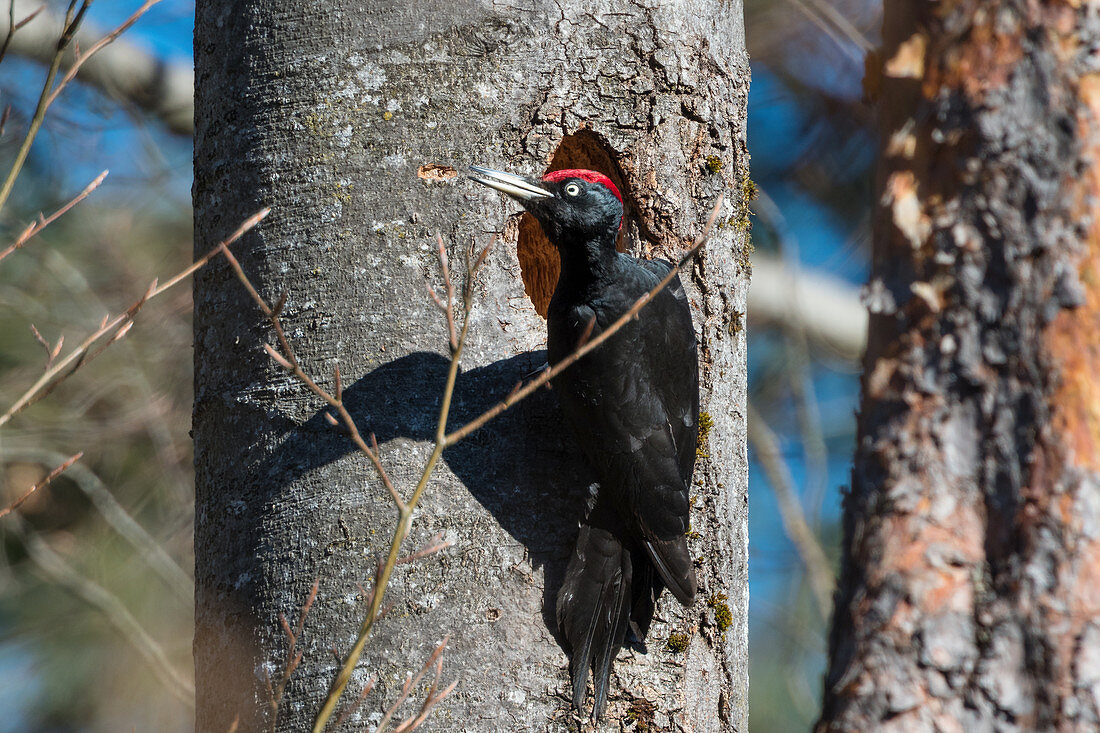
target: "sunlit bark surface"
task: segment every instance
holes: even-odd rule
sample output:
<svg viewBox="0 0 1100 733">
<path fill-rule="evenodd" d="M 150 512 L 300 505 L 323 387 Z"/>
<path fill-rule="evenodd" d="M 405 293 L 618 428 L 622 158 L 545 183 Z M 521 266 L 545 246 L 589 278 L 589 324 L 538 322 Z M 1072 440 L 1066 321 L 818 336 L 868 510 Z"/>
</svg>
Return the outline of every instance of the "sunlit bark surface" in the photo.
<svg viewBox="0 0 1100 733">
<path fill-rule="evenodd" d="M 423 286 L 439 279 L 433 239 L 441 231 L 458 278 L 466 247 L 503 232 L 484 269 L 450 422 L 455 427 L 486 409 L 544 364 L 545 323 L 534 306 L 552 284 L 554 258 L 514 216 L 517 207 L 460 175 L 472 162 L 532 174 L 554 167 L 599 167 L 616 179 L 628 198 L 628 246 L 648 255 L 676 255 L 698 232 L 720 191 L 730 196 L 722 227 L 688 277 L 704 357 L 704 406 L 714 421 L 692 491 L 701 594 L 692 610 L 664 598 L 645 654 L 624 652 L 617 663 L 606 731 L 633 715 L 697 731 L 746 730 L 747 647 L 744 287 L 744 119 L 748 74 L 739 2 L 701 2 L 688 5 L 567 2 L 510 7 L 462 2 L 363 3 L 254 0 L 230 3 L 199 0 L 196 11 L 195 249 L 201 251 L 262 205 L 274 208 L 258 231 L 237 247 L 242 265 L 271 303 L 286 291 L 285 325 L 307 371 L 331 389 L 333 368 L 340 364 L 348 405 L 364 433 L 375 432 L 391 476 L 407 496 L 430 449 L 447 360 L 446 326 Z M 305 731 L 327 688 L 367 609 L 356 583 L 369 587 L 376 558 L 388 548 L 396 512 L 370 466 L 324 418 L 321 405 L 262 352 L 271 330 L 226 269 L 212 268 L 196 279 L 196 661 L 198 729 L 254 731 L 272 727 L 265 678 L 281 675 L 288 649 L 279 613 L 293 622 L 315 579 L 320 587 L 298 646 L 305 653 L 286 690 L 277 729 Z M 414 521 L 410 552 L 440 531 L 454 546 L 438 555 L 400 566 L 386 598 L 394 605 L 372 636 L 344 702 L 353 702 L 371 675 L 379 681 L 345 728 L 367 730 L 444 635 L 451 634 L 442 678 L 460 685 L 433 713 L 425 729 L 444 731 L 557 731 L 573 726 L 565 654 L 555 636 L 554 603 L 590 477 L 550 391 L 544 391 L 444 454 Z M 678 655 L 665 648 L 672 632 L 689 634 L 690 646 Z M 714 608 L 729 606 L 729 627 L 716 626 Z"/>
</svg>

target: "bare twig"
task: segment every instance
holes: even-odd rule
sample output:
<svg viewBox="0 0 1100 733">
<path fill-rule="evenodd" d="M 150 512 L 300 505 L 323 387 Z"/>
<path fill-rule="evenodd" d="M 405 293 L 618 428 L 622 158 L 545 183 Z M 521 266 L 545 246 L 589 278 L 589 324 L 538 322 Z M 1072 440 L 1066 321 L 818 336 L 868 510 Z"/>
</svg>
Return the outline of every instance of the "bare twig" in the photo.
<svg viewBox="0 0 1100 733">
<path fill-rule="evenodd" d="M 87 498 L 111 528 L 133 547 L 139 557 L 155 572 L 183 599 L 193 599 L 194 591 L 192 579 L 152 536 L 127 512 L 99 477 L 83 463 L 72 467 L 67 476 Z M 39 448 L 19 448 L 4 444 L 0 449 L 0 460 L 26 460 L 48 464 L 55 463 L 65 455 Z"/>
<path fill-rule="evenodd" d="M 8 13 L 8 28 L 3 42 L 0 46 L 0 62 L 4 58 L 17 28 L 17 24 L 15 20 L 15 0 L 9 0 Z"/>
<path fill-rule="evenodd" d="M 52 470 L 42 479 L 35 484 L 11 504 L 0 510 L 0 518 L 9 514 L 25 502 L 28 498 L 39 490 L 47 486 L 62 473 L 70 467 L 83 456 L 82 451 L 72 456 Z"/>
<path fill-rule="evenodd" d="M 16 250 L 22 247 L 32 238 L 38 234 L 46 227 L 79 203 L 101 184 L 108 174 L 108 170 L 104 170 L 75 197 L 48 217 L 42 218 L 25 228 L 12 244 L 0 252 L 0 261 Z"/>
<path fill-rule="evenodd" d="M 386 560 L 376 574 L 367 614 L 362 623 L 355 643 L 345 659 L 314 722 L 313 733 L 321 733 L 331 717 L 361 655 L 374 624 L 380 616 L 383 599 L 394 569 L 399 562 L 402 544 L 411 530 L 413 512 L 427 486 L 428 481 L 445 447 L 446 426 L 470 319 L 469 315 L 473 306 L 473 284 L 477 273 L 495 242 L 495 236 L 481 252 L 475 262 L 467 265 L 463 294 L 463 316 L 462 325 L 451 351 L 451 360 L 439 410 L 433 449 L 423 468 L 420 478 L 409 500 L 399 506 L 399 515 Z M 447 273 L 445 250 L 440 248 L 441 263 Z M 453 300 L 453 286 L 447 284 L 448 299 Z M 372 443 L 377 457 L 377 444 L 372 433 Z M 453 303 L 449 303 L 448 311 L 453 314 Z"/>
<path fill-rule="evenodd" d="M 418 715 L 414 718 L 405 721 L 396 728 L 394 733 L 407 733 L 417 728 L 424 723 L 433 707 L 452 693 L 457 686 L 458 680 L 453 681 L 447 687 L 436 693 L 436 688 L 438 684 L 439 672 L 437 671 L 436 677 Z M 441 667 L 441 663 L 437 663 Z"/>
<path fill-rule="evenodd" d="M 55 52 L 48 69 L 46 79 L 26 134 L 20 146 L 7 176 L 0 186 L 0 210 L 2 210 L 14 186 L 15 181 L 24 165 L 32 144 L 44 120 L 46 112 L 51 100 L 50 93 L 65 52 L 89 5 L 91 0 L 84 0 L 78 10 L 76 10 L 76 0 L 71 0 L 66 14 L 64 27 L 57 43 Z"/>
<path fill-rule="evenodd" d="M 123 337 L 132 326 L 136 314 L 149 300 L 160 295 L 206 265 L 220 253 L 232 259 L 228 246 L 237 240 L 266 217 L 270 210 L 265 208 L 245 221 L 233 234 L 186 268 L 161 285 L 155 279 L 144 295 L 121 314 L 113 318 L 106 316 L 98 328 L 88 336 L 71 352 L 51 366 L 0 418 L 0 426 L 6 424 L 14 415 L 48 394 L 59 384 L 73 374 L 76 370 L 96 357 L 107 346 Z M 94 346 L 105 339 L 98 349 L 93 350 Z"/>
<path fill-rule="evenodd" d="M 36 17 L 46 7 L 44 3 L 20 21 L 15 22 L 15 0 L 9 0 L 8 17 L 8 29 L 3 42 L 0 46 L 0 61 L 2 61 L 6 54 L 16 31 L 21 28 Z"/>
<path fill-rule="evenodd" d="M 440 659 L 437 663 L 435 678 L 418 714 L 413 718 L 408 719 L 396 727 L 394 733 L 407 733 L 417 728 L 424 723 L 433 707 L 452 693 L 458 683 L 457 679 L 441 691 L 436 692 L 441 673 L 442 663 Z"/>
<path fill-rule="evenodd" d="M 336 718 L 335 725 L 337 728 L 341 725 L 360 708 L 367 696 L 373 689 L 377 681 L 376 677 L 372 676 L 365 684 L 362 690 L 354 703 L 350 705 Z M 339 654 L 337 658 L 339 661 Z"/>
<path fill-rule="evenodd" d="M 442 540 L 443 531 L 439 531 L 427 543 L 418 550 L 411 554 L 399 559 L 396 564 L 405 564 L 414 562 L 453 546 L 454 542 Z"/>
<path fill-rule="evenodd" d="M 775 495 L 785 530 L 795 547 L 805 567 L 818 609 L 826 620 L 832 607 L 831 601 L 834 582 L 834 573 L 825 553 L 806 520 L 805 516 L 794 489 L 794 483 L 781 454 L 777 437 L 751 403 L 748 406 L 748 440 L 755 450 Z"/>
<path fill-rule="evenodd" d="M 93 56 L 103 48 L 110 44 L 129 28 L 154 5 L 158 4 L 162 0 L 148 0 L 122 23 L 90 47 L 86 51 L 77 53 L 74 62 L 47 100 L 47 106 L 53 103 L 64 87 L 74 78 L 81 67 Z"/>
<path fill-rule="evenodd" d="M 435 676 L 419 713 L 415 718 L 404 721 L 395 729 L 395 733 L 404 733 L 412 730 L 423 722 L 432 706 L 445 697 L 454 689 L 454 682 L 437 696 L 436 691 L 442 668 L 442 661 L 441 656 L 449 640 L 449 636 L 443 639 L 435 648 L 421 669 L 414 675 L 410 672 L 398 697 L 386 711 L 376 728 L 374 733 L 385 733 L 395 713 L 408 698 L 412 691 L 421 681 L 430 669 L 435 668 Z"/>
<path fill-rule="evenodd" d="M 319 587 L 319 579 L 315 579 L 306 600 L 301 607 L 297 625 L 292 629 L 283 614 L 279 613 L 279 619 L 283 630 L 288 640 L 288 646 L 285 665 L 279 682 L 273 687 L 265 669 L 265 676 L 270 697 L 270 704 L 272 711 L 272 731 L 277 730 L 277 723 L 280 706 L 287 684 L 303 658 L 303 654 L 297 647 L 303 631 L 306 618 L 312 606 L 316 599 Z"/>
<path fill-rule="evenodd" d="M 148 0 L 125 21 L 82 53 L 76 48 L 74 62 L 55 87 L 54 82 L 67 49 L 70 45 L 92 0 L 83 0 L 76 10 L 76 0 L 71 0 L 66 15 L 65 22 L 40 95 L 25 136 L 6 178 L 0 186 L 0 210 L 4 207 L 44 120 L 46 112 L 63 90 L 87 61 L 129 28 L 154 5 L 161 0 Z"/>
<path fill-rule="evenodd" d="M 146 662 L 155 675 L 173 695 L 190 708 L 194 707 L 194 686 L 184 675 L 174 668 L 161 646 L 148 634 L 119 598 L 103 587 L 84 577 L 48 546 L 46 542 L 34 532 L 18 514 L 12 514 L 7 521 L 9 529 L 21 540 L 28 553 L 28 557 L 46 577 L 98 610 L 135 649 Z"/>
<path fill-rule="evenodd" d="M 781 324 L 787 343 L 789 359 L 787 372 L 802 437 L 802 445 L 807 471 L 806 492 L 811 510 L 812 523 L 815 527 L 828 482 L 828 450 L 821 427 L 821 416 L 812 373 L 808 339 L 804 323 L 798 319 L 792 319 Z M 797 274 L 800 256 L 798 240 L 790 230 L 780 209 L 766 192 L 760 190 L 756 202 L 757 214 L 767 221 L 776 236 L 780 255 L 787 262 L 792 274 Z M 787 297 L 793 311 L 799 307 L 800 294 L 793 287 Z"/>
<path fill-rule="evenodd" d="M 275 361 L 288 370 L 311 391 L 335 409 L 350 437 L 360 451 L 372 463 L 400 514 L 387 561 L 381 566 L 370 594 L 370 607 L 356 643 L 346 659 L 314 724 L 314 731 L 322 731 L 330 719 L 360 657 L 371 628 L 379 616 L 384 593 L 393 570 L 400 561 L 399 554 L 400 548 L 411 527 L 412 515 L 442 450 L 439 440 L 444 434 L 458 363 L 468 326 L 468 318 L 464 318 L 461 334 L 454 340 L 452 361 L 437 427 L 437 445 L 425 468 L 419 484 L 408 501 L 403 500 L 392 483 L 381 461 L 376 439 L 372 432 L 370 446 L 366 443 L 357 425 L 342 401 L 342 385 L 338 369 L 334 372 L 335 394 L 330 393 L 319 385 L 304 371 L 283 329 L 280 314 L 286 299 L 285 294 L 275 307 L 270 306 L 256 289 L 233 254 L 226 248 L 224 254 L 242 285 L 270 322 L 275 332 L 279 350 L 265 343 L 265 350 Z M 445 252 L 441 243 L 440 254 L 444 272 L 449 273 Z M 446 545 L 435 544 L 421 552 L 428 554 L 443 549 Z M 447 290 L 449 306 L 453 303 L 453 288 L 448 281 Z M 472 301 L 468 296 L 463 313 L 468 316 Z M 448 307 L 448 323 L 453 319 L 453 307 Z M 468 280 L 474 276 L 472 271 L 467 273 Z M 484 260 L 485 251 L 477 262 Z"/>
<path fill-rule="evenodd" d="M 153 54 L 137 44 L 128 42 L 124 34 L 111 44 L 103 48 L 79 68 L 77 79 L 126 105 L 163 121 L 171 132 L 190 137 L 194 130 L 194 78 L 192 64 L 176 62 Z M 62 20 L 47 9 L 13 36 L 8 54 L 37 60 L 45 66 L 49 65 Z M 105 33 L 90 23 L 83 23 L 73 38 L 72 45 L 90 49 Z M 16 17 L 31 13 L 41 0 L 6 0 L 14 5 Z M 8 14 L 0 11 L 0 36 L 4 35 L 10 26 Z"/>
<path fill-rule="evenodd" d="M 354 443 L 360 451 L 373 465 L 396 506 L 403 510 L 405 503 L 392 483 L 381 462 L 376 443 L 374 450 L 365 442 L 354 420 L 344 405 L 342 400 L 319 386 L 302 368 L 292 347 L 285 334 L 279 314 L 285 302 L 285 295 L 281 298 L 276 307 L 272 308 L 257 291 L 243 270 L 239 262 L 227 248 L 223 252 L 239 280 L 267 318 L 275 331 L 281 351 L 276 351 L 274 347 L 265 344 L 265 350 L 281 366 L 289 371 L 311 391 L 335 409 Z"/>
<path fill-rule="evenodd" d="M 858 288 L 830 275 L 802 268 L 795 270 L 777 257 L 763 255 L 758 252 L 753 258 L 753 273 L 748 295 L 748 318 L 750 325 L 771 328 L 783 328 L 794 321 L 814 346 L 853 365 L 858 364 L 865 346 L 868 317 L 867 309 L 861 305 Z M 765 218 L 763 206 L 757 209 L 758 216 Z"/>
<path fill-rule="evenodd" d="M 448 259 L 444 242 L 441 235 L 437 234 L 438 256 L 441 266 L 446 296 L 445 304 L 429 285 L 429 293 L 437 305 L 445 315 L 448 328 L 449 342 L 452 353 L 458 346 L 456 326 L 454 316 L 454 290 L 450 275 Z"/>
<path fill-rule="evenodd" d="M 852 54 L 857 61 L 861 60 L 858 55 L 874 50 L 874 44 L 862 33 L 841 13 L 829 3 L 822 0 L 791 0 L 792 4 L 801 11 L 816 25 L 832 38 L 843 51 L 849 52 L 849 45 L 844 42 L 845 38 L 856 50 Z"/>
<path fill-rule="evenodd" d="M 267 354 L 282 367 L 289 370 L 293 370 L 293 365 L 278 352 L 274 347 L 266 343 L 262 345 Z"/>
<path fill-rule="evenodd" d="M 45 368 L 48 369 L 59 354 L 64 344 L 64 336 L 60 335 L 55 345 L 51 346 L 34 325 L 31 323 L 30 328 L 37 341 L 42 345 L 46 353 L 46 359 Z"/>
</svg>

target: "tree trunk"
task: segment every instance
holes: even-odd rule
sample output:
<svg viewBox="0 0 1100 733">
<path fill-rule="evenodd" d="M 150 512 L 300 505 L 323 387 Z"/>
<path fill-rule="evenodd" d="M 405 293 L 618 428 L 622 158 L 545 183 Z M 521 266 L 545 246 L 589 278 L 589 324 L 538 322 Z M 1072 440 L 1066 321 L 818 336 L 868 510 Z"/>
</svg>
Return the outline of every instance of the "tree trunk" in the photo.
<svg viewBox="0 0 1100 733">
<path fill-rule="evenodd" d="M 882 153 L 869 305 L 872 311 L 853 481 L 845 506 L 845 541 L 820 730 L 959 731 L 1096 730 L 1100 724 L 1100 394 L 1095 379 L 1100 370 L 1100 214 L 1097 195 L 1100 190 L 1100 82 L 1093 53 L 1099 40 L 1094 6 L 1086 3 L 965 0 L 948 4 L 891 0 L 886 5 L 880 106 Z"/>
<path fill-rule="evenodd" d="M 499 11 L 488 5 L 432 2 L 393 3 L 200 0 L 196 13 L 195 251 L 205 251 L 260 206 L 273 213 L 236 248 L 246 272 L 271 302 L 286 291 L 285 326 L 307 372 L 331 388 L 335 364 L 344 376 L 345 400 L 363 431 L 376 433 L 385 465 L 407 498 L 430 451 L 447 361 L 446 325 L 424 291 L 425 280 L 440 284 L 433 236 L 442 231 L 458 279 L 469 243 L 503 232 L 483 271 L 450 423 L 456 427 L 486 409 L 544 363 L 545 321 L 535 312 L 556 277 L 556 254 L 503 198 L 455 174 L 473 162 L 533 174 L 551 166 L 600 168 L 617 182 L 627 198 L 629 246 L 648 255 L 676 256 L 698 234 L 718 193 L 727 192 L 727 219 L 689 274 L 704 359 L 704 407 L 714 422 L 696 473 L 693 549 L 700 558 L 701 599 L 686 612 L 665 593 L 645 653 L 620 655 L 605 730 L 630 717 L 700 731 L 746 729 L 747 635 L 744 400 L 745 184 L 744 116 L 748 76 L 740 3 L 709 1 L 677 6 L 570 2 Z M 260 346 L 274 337 L 226 266 L 203 271 L 195 282 L 196 626 L 197 729 L 205 731 L 307 730 L 347 650 L 367 609 L 356 584 L 368 585 L 395 525 L 395 510 L 370 466 L 324 418 L 322 405 L 266 356 Z M 442 637 L 451 634 L 442 677 L 460 685 L 431 715 L 427 730 L 564 730 L 571 726 L 566 656 L 557 639 L 554 604 L 590 478 L 551 392 L 544 390 L 445 453 L 415 518 L 409 552 L 440 530 L 453 548 L 398 569 L 386 598 L 394 605 L 375 629 L 344 700 L 354 702 L 371 674 L 379 681 L 347 728 L 369 729 Z M 265 678 L 279 679 L 288 653 L 280 613 L 293 624 L 314 580 L 321 586 L 298 647 L 305 651 L 274 722 Z M 672 653 L 665 643 L 677 631 L 691 638 L 686 652 Z"/>
</svg>

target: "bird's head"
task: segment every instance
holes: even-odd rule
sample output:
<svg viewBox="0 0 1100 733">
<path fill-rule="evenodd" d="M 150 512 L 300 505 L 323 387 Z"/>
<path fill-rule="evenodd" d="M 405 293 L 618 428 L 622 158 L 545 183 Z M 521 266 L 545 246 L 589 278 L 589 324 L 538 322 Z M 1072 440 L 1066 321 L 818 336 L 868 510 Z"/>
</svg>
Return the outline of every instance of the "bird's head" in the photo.
<svg viewBox="0 0 1100 733">
<path fill-rule="evenodd" d="M 553 171 L 538 180 L 471 165 L 469 178 L 513 197 L 537 219 L 550 241 L 560 247 L 572 242 L 606 241 L 613 245 L 622 223 L 623 211 L 622 197 L 617 187 L 606 175 L 591 170 L 573 169 Z"/>
</svg>

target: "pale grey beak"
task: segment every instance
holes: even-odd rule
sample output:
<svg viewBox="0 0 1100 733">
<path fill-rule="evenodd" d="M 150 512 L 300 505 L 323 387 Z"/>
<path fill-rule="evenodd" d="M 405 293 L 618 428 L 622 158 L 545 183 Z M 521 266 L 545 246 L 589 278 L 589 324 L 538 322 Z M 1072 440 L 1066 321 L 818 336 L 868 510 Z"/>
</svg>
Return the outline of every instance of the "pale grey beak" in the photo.
<svg viewBox="0 0 1100 733">
<path fill-rule="evenodd" d="M 470 179 L 506 194 L 522 202 L 530 201 L 542 198 L 553 197 L 553 193 L 542 188 L 523 177 L 478 166 L 470 166 Z"/>
</svg>

